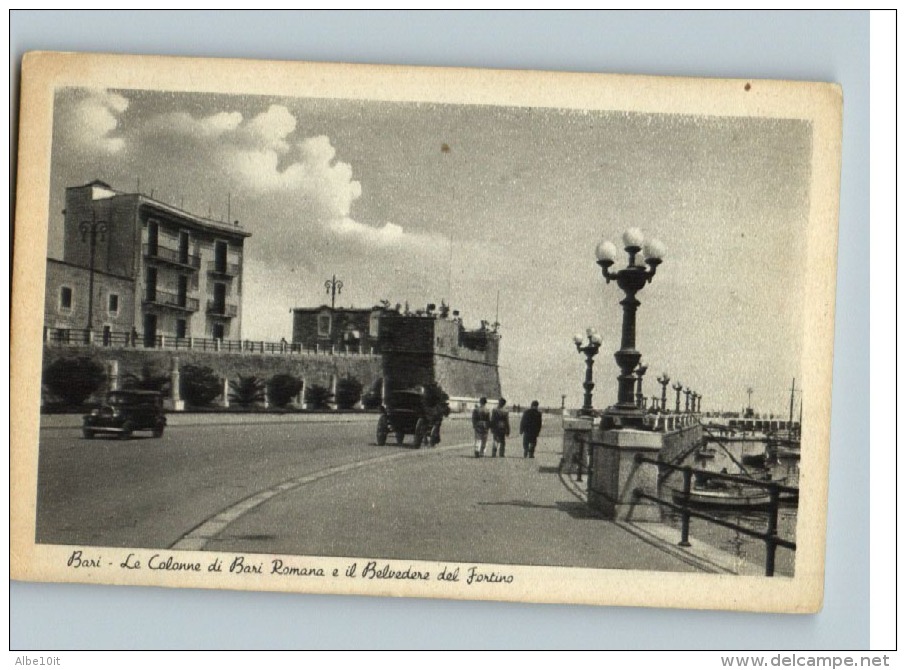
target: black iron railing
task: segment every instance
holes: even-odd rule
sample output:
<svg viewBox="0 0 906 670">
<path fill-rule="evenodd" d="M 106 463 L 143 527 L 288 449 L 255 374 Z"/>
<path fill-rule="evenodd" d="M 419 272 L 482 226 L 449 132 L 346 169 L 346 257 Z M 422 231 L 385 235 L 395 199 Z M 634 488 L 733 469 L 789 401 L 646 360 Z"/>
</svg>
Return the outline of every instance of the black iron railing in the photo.
<svg viewBox="0 0 906 670">
<path fill-rule="evenodd" d="M 143 250 L 145 257 L 178 265 L 196 270 L 200 269 L 201 262 L 199 256 L 190 254 L 158 245 L 143 244 Z"/>
<path fill-rule="evenodd" d="M 375 356 L 375 350 L 370 346 L 358 348 L 306 346 L 302 344 L 284 341 L 272 342 L 257 340 L 236 340 L 195 337 L 180 337 L 164 334 L 154 334 L 146 341 L 144 334 L 137 331 L 91 331 L 83 329 L 57 328 L 44 327 L 44 341 L 47 345 L 65 347 L 80 347 L 91 346 L 117 348 L 133 347 L 140 348 L 184 349 L 213 352 L 238 353 L 258 353 L 282 355 L 303 354 L 310 355 Z"/>
<path fill-rule="evenodd" d="M 178 309 L 190 312 L 196 312 L 199 308 L 199 300 L 185 295 L 163 291 L 158 289 L 152 294 L 145 294 L 143 303 Z"/>
<path fill-rule="evenodd" d="M 231 277 L 239 276 L 240 271 L 240 265 L 231 263 L 219 263 L 215 261 L 209 261 L 207 264 L 207 272 L 213 274 Z"/>
<path fill-rule="evenodd" d="M 799 489 L 776 482 L 759 480 L 737 475 L 719 473 L 687 466 L 679 466 L 666 463 L 638 454 L 635 458 L 637 463 L 649 463 L 669 470 L 683 472 L 683 486 L 682 493 L 677 502 L 666 500 L 638 489 L 634 491 L 635 497 L 652 501 L 665 506 L 681 514 L 682 524 L 680 546 L 691 546 L 689 542 L 689 528 L 691 518 L 696 518 L 724 527 L 728 528 L 763 541 L 766 547 L 765 566 L 765 576 L 774 576 L 776 551 L 777 546 L 796 551 L 796 542 L 777 537 L 779 509 L 783 497 L 798 500 Z M 767 529 L 762 532 L 692 509 L 690 502 L 693 494 L 692 482 L 695 475 L 734 483 L 745 487 L 762 489 L 768 491 L 768 500 L 764 507 L 767 513 Z"/>
</svg>

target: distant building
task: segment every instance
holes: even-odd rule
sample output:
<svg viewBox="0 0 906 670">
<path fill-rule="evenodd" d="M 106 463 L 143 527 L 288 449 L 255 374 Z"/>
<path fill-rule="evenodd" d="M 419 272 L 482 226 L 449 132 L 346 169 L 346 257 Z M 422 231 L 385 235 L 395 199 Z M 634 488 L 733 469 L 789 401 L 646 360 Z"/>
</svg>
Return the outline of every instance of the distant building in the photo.
<svg viewBox="0 0 906 670">
<path fill-rule="evenodd" d="M 251 234 L 234 225 L 199 217 L 139 193 L 118 192 L 100 180 L 83 186 L 67 188 L 62 260 L 47 259 L 45 322 L 48 339 L 90 338 L 94 340 L 132 338 L 138 346 L 155 347 L 162 343 L 194 337 L 218 340 L 242 338 L 242 292 L 244 241 Z"/>
<path fill-rule="evenodd" d="M 444 304 L 439 311 L 434 304 L 412 313 L 399 307 L 394 309 L 385 304 L 369 308 L 344 308 L 325 305 L 314 308 L 297 308 L 293 310 L 293 345 L 321 351 L 375 353 L 382 356 L 383 384 L 387 390 L 407 389 L 433 382 L 439 383 L 450 396 L 468 401 L 481 396 L 496 398 L 501 394 L 498 362 L 500 334 L 485 321 L 476 329 L 466 329 L 457 312 L 450 313 Z"/>
</svg>

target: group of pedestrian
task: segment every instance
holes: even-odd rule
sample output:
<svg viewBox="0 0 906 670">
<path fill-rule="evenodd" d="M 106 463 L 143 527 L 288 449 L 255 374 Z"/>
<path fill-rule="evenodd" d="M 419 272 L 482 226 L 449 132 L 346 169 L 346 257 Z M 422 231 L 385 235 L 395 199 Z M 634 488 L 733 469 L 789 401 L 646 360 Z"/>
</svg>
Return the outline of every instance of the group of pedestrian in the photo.
<svg viewBox="0 0 906 670">
<path fill-rule="evenodd" d="M 478 406 L 473 410 L 472 421 L 475 437 L 474 455 L 477 459 L 485 455 L 488 437 L 492 437 L 492 457 L 505 457 L 506 449 L 506 439 L 510 434 L 509 412 L 506 408 L 506 399 L 500 397 L 497 407 L 492 410 L 487 409 L 487 397 L 481 397 Z M 522 414 L 519 431 L 523 438 L 523 444 L 524 458 L 534 458 L 537 441 L 542 425 L 542 417 L 537 400 L 531 402 L 531 407 Z"/>
</svg>

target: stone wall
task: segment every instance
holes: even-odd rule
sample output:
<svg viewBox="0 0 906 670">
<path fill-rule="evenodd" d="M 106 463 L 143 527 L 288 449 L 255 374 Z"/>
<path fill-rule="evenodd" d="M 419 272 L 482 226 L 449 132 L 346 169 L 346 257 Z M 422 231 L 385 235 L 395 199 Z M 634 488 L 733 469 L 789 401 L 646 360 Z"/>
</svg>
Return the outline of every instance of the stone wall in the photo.
<svg viewBox="0 0 906 670">
<path fill-rule="evenodd" d="M 380 356 L 337 356 L 308 354 L 278 355 L 249 353 L 233 354 L 182 350 L 178 352 L 148 349 L 110 349 L 98 347 L 66 348 L 44 346 L 44 366 L 60 358 L 70 358 L 88 356 L 103 365 L 108 361 L 117 360 L 121 381 L 126 374 L 141 375 L 143 367 L 147 365 L 154 374 L 165 374 L 170 371 L 174 357 L 178 358 L 180 367 L 194 365 L 211 367 L 218 375 L 231 379 L 252 375 L 265 379 L 279 373 L 291 374 L 304 379 L 307 384 L 315 384 L 329 387 L 333 375 L 339 378 L 353 377 L 361 381 L 366 390 L 382 376 Z"/>
<path fill-rule="evenodd" d="M 483 396 L 490 398 L 499 398 L 501 394 L 501 386 L 498 366 L 441 356 L 434 356 L 434 375 L 436 380 L 449 395 L 457 397 L 470 397 L 475 398 Z"/>
</svg>

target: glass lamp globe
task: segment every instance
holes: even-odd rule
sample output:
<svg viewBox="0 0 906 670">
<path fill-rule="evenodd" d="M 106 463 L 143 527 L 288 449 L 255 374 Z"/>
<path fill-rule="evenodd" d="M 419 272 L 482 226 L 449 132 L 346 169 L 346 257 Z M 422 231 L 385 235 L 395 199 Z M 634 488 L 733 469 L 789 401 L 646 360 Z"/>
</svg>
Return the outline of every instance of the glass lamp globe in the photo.
<svg viewBox="0 0 906 670">
<path fill-rule="evenodd" d="M 594 344 L 599 346 L 602 342 L 602 337 L 596 332 L 594 332 L 590 337 L 590 341 Z"/>
<path fill-rule="evenodd" d="M 574 343 L 577 345 L 581 345 L 583 341 L 584 338 L 582 334 L 578 333 L 576 333 L 573 338 Z"/>
<path fill-rule="evenodd" d="M 617 255 L 617 247 L 611 242 L 603 239 L 597 246 L 595 251 L 597 259 L 599 263 L 611 263 L 615 262 Z"/>
<path fill-rule="evenodd" d="M 644 252 L 646 260 L 653 260 L 662 261 L 666 253 L 666 247 L 659 239 L 652 239 L 644 246 Z"/>
<path fill-rule="evenodd" d="M 637 228 L 630 228 L 624 232 L 623 239 L 624 247 L 632 247 L 641 248 L 644 243 L 644 236 L 641 230 Z"/>
</svg>

